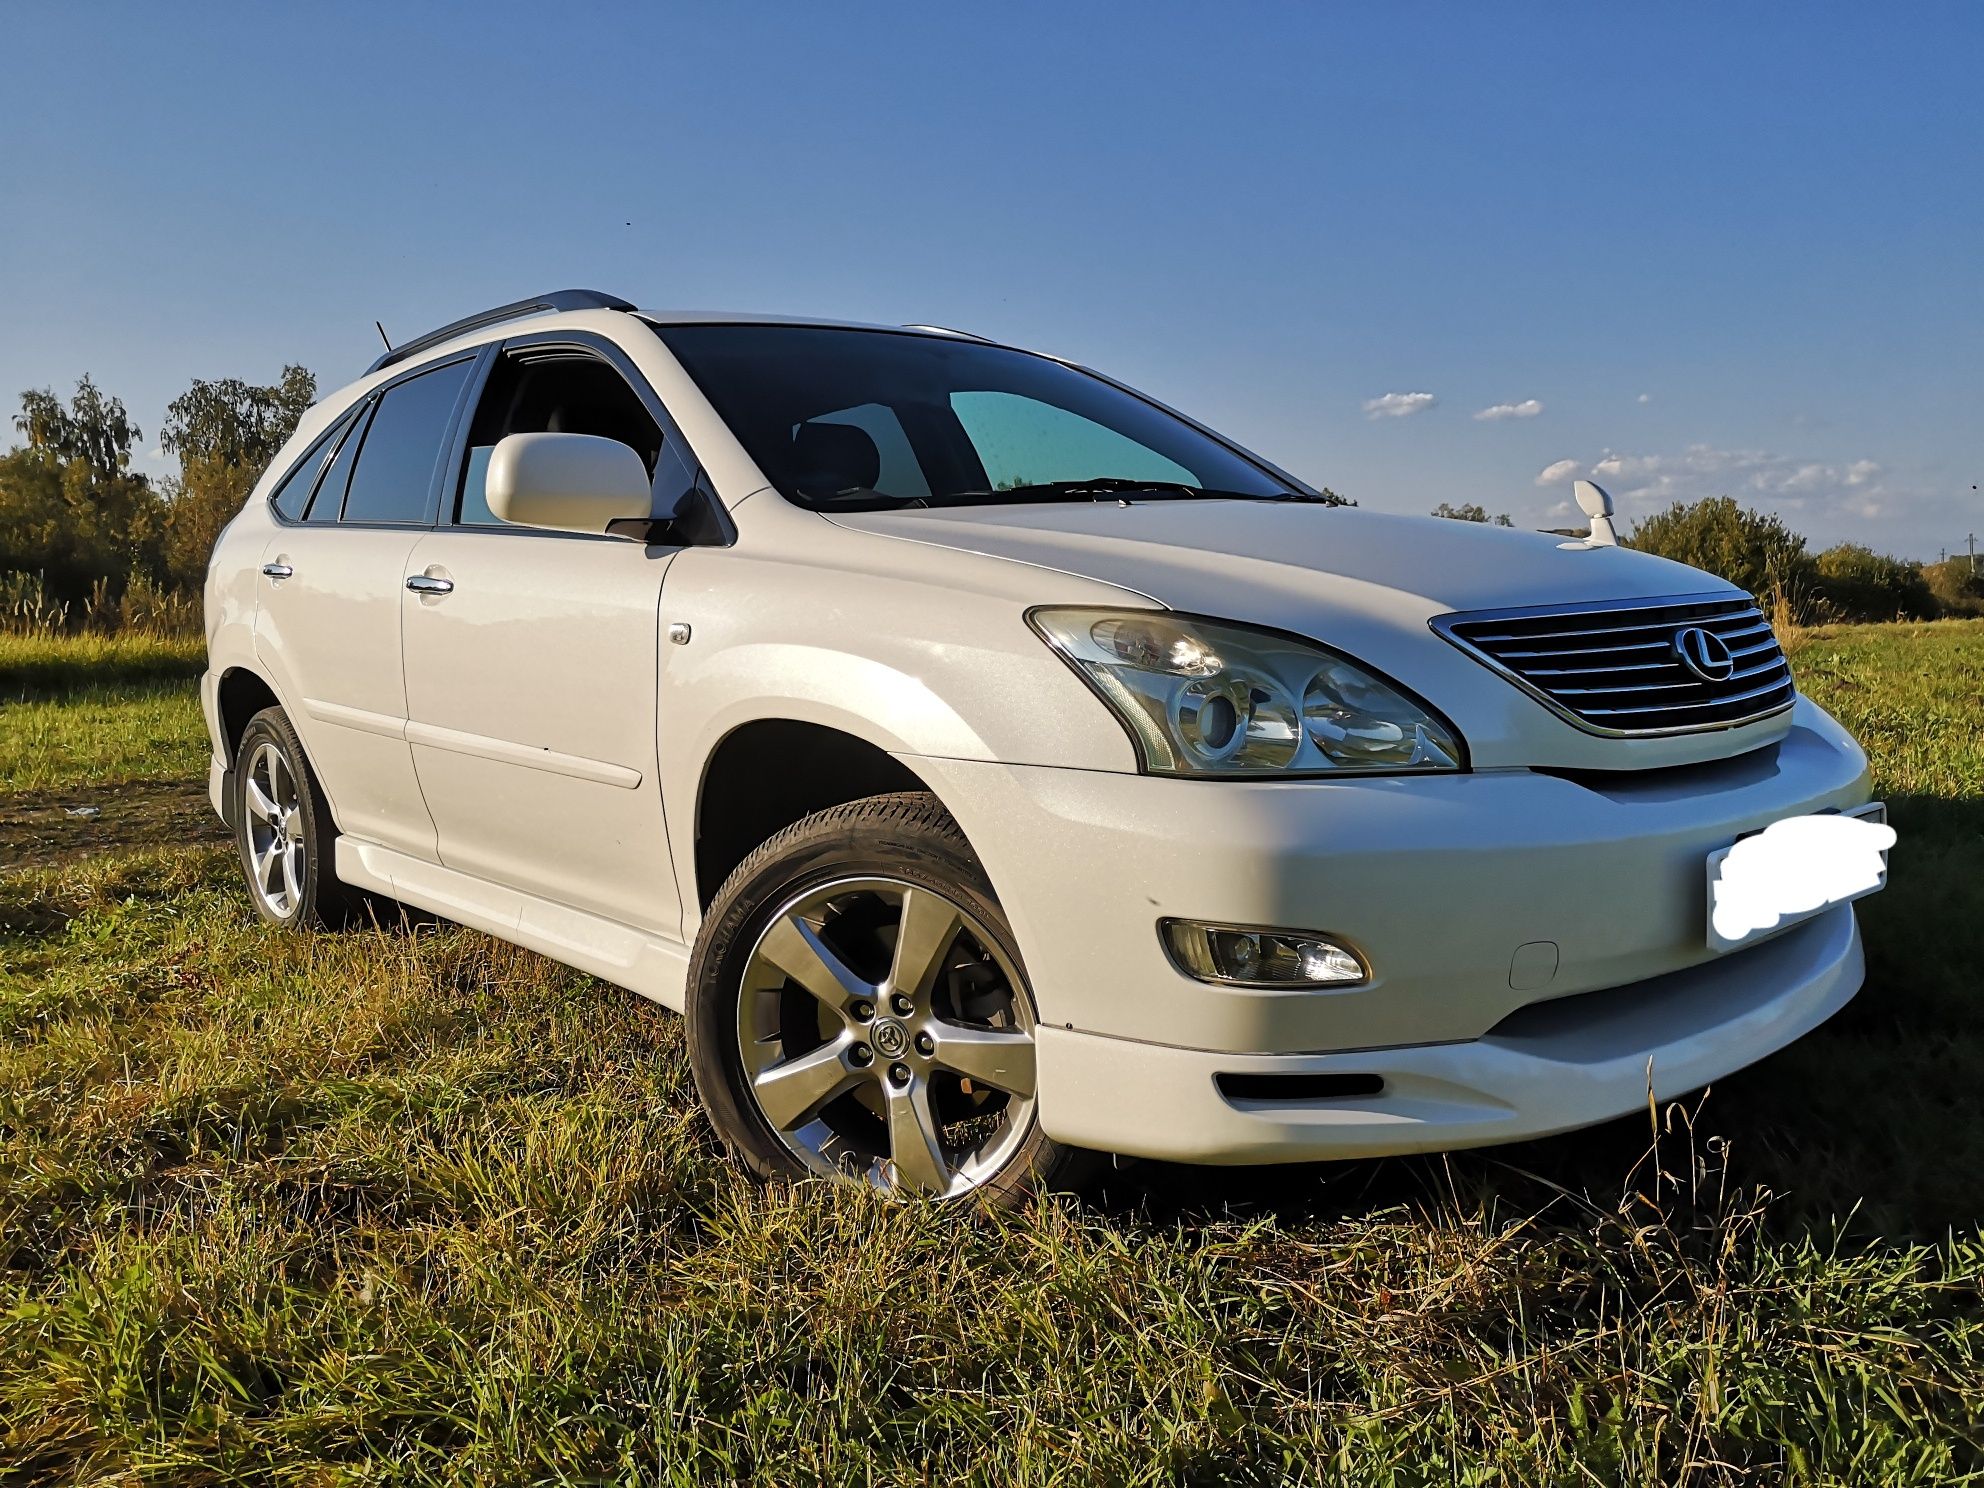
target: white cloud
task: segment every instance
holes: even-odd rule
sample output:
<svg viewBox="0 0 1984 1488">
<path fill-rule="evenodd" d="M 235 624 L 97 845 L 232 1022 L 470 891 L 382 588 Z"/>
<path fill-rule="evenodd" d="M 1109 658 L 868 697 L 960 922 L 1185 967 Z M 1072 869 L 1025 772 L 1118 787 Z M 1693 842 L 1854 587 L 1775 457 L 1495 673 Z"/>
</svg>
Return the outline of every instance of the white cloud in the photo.
<svg viewBox="0 0 1984 1488">
<path fill-rule="evenodd" d="M 1476 412 L 1472 417 L 1478 421 L 1499 421 L 1511 419 L 1531 419 L 1544 412 L 1544 405 L 1534 397 L 1519 402 L 1496 404 Z"/>
<path fill-rule="evenodd" d="M 1606 486 L 1622 508 L 1648 512 L 1675 502 L 1720 495 L 1732 495 L 1751 505 L 1791 513 L 1837 512 L 1868 519 L 1889 508 L 1898 494 L 1885 480 L 1885 467 L 1867 457 L 1843 463 L 1751 448 L 1728 448 L 1696 443 L 1677 453 L 1641 454 L 1607 451 L 1589 467 L 1590 478 Z M 1538 485 L 1553 484 L 1576 475 L 1576 462 L 1563 459 L 1538 475 Z"/>
<path fill-rule="evenodd" d="M 1637 396 L 1636 402 L 1642 405 L 1649 404 L 1652 400 L 1652 394 L 1643 392 Z"/>
<path fill-rule="evenodd" d="M 1362 407 L 1368 418 L 1404 417 L 1419 413 L 1434 406 L 1437 400 L 1431 392 L 1417 391 L 1408 393 L 1392 392 L 1365 401 Z"/>
<path fill-rule="evenodd" d="M 1846 458 L 1760 448 L 1694 444 L 1676 451 L 1647 452 L 1608 450 L 1587 460 L 1565 458 L 1546 466 L 1535 478 L 1535 485 L 1552 489 L 1538 504 L 1565 496 L 1571 480 L 1587 475 L 1610 491 L 1622 515 L 1621 529 L 1672 504 L 1727 495 L 1748 509 L 1777 513 L 1817 551 L 1846 539 L 1905 555 L 1931 558 L 1952 533 L 1960 536 L 1974 520 L 1974 507 L 1959 501 L 1940 470 L 1885 462 L 1868 457 Z M 1577 519 L 1569 502 L 1549 509 L 1552 525 L 1575 525 Z"/>
</svg>

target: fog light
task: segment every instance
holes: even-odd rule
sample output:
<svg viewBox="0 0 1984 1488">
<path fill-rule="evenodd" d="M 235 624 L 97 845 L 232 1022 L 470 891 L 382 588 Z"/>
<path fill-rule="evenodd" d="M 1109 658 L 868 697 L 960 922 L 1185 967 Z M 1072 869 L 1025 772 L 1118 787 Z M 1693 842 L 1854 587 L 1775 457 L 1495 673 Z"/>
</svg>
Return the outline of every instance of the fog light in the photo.
<svg viewBox="0 0 1984 1488">
<path fill-rule="evenodd" d="M 1369 974 L 1355 952 L 1332 940 L 1309 932 L 1222 926 L 1172 919 L 1161 922 L 1161 935 L 1175 964 L 1194 978 L 1211 983 L 1269 987 L 1340 987 L 1366 982 Z"/>
</svg>

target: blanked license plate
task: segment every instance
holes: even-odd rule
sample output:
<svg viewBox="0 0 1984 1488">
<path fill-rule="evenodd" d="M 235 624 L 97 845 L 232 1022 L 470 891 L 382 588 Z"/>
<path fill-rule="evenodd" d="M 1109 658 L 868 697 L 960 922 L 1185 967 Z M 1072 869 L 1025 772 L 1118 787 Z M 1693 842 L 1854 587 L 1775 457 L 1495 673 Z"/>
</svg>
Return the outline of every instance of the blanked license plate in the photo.
<svg viewBox="0 0 1984 1488">
<path fill-rule="evenodd" d="M 1721 953 L 1748 944 L 1885 887 L 1888 851 L 1896 837 L 1887 823 L 1884 803 L 1876 802 L 1845 812 L 1788 818 L 1709 854 L 1706 860 L 1708 945 Z"/>
</svg>

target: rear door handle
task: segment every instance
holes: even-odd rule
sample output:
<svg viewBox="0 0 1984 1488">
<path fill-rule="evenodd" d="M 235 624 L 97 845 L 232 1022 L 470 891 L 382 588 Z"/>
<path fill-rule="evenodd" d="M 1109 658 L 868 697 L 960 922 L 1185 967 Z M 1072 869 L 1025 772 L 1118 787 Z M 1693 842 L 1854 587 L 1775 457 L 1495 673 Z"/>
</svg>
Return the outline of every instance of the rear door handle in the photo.
<svg viewBox="0 0 1984 1488">
<path fill-rule="evenodd" d="M 408 590 L 423 594 L 441 595 L 450 593 L 455 588 L 451 579 L 439 578 L 424 574 L 416 574 L 406 578 L 405 586 Z"/>
<path fill-rule="evenodd" d="M 294 569 L 287 563 L 271 562 L 263 565 L 261 571 L 263 575 L 273 580 L 287 579 L 293 575 Z"/>
</svg>

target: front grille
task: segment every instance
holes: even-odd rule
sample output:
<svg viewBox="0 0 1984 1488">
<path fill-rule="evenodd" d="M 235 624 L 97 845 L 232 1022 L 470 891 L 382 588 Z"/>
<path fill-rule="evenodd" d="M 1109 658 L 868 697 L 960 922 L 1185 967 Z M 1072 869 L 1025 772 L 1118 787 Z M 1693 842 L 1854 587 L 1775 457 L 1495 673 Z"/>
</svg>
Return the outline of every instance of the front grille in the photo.
<svg viewBox="0 0 1984 1488">
<path fill-rule="evenodd" d="M 1616 735 L 1668 734 L 1732 727 L 1783 710 L 1796 696 L 1790 670 L 1766 619 L 1750 598 L 1712 596 L 1461 613 L 1436 618 L 1434 629 L 1505 675 L 1587 731 Z M 1720 639 L 1733 659 L 1733 670 L 1725 680 L 1705 681 L 1682 661 L 1676 638 L 1697 627 Z"/>
</svg>

